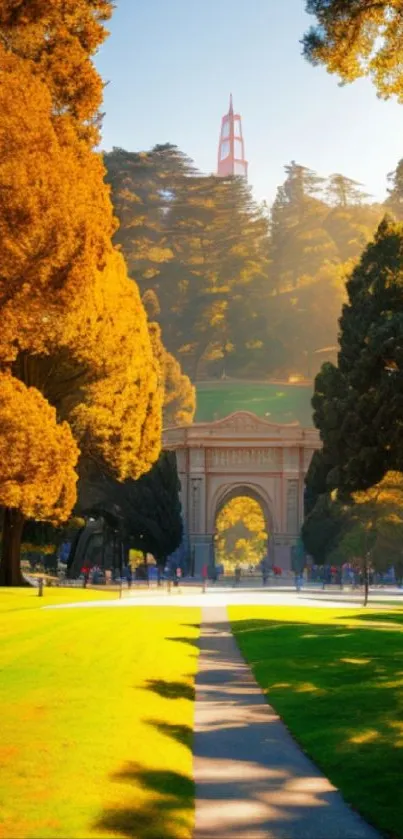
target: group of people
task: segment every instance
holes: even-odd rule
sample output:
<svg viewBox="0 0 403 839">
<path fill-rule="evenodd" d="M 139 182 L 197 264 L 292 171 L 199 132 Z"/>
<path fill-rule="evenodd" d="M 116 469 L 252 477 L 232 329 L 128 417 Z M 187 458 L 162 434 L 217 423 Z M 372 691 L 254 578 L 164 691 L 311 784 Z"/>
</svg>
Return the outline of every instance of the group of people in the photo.
<svg viewBox="0 0 403 839">
<path fill-rule="evenodd" d="M 81 569 L 80 575 L 82 576 L 84 583 L 84 587 L 90 582 L 94 585 L 98 585 L 102 583 L 108 584 L 126 579 L 129 588 L 131 587 L 133 576 L 131 567 L 129 564 L 120 569 L 114 569 L 102 568 L 97 562 L 95 565 L 85 564 Z"/>
</svg>

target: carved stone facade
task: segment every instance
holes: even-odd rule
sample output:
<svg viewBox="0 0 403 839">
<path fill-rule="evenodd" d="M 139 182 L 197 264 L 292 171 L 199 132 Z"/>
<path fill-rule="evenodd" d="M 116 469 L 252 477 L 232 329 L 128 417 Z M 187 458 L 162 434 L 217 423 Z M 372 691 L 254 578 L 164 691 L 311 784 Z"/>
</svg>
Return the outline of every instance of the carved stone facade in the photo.
<svg viewBox="0 0 403 839">
<path fill-rule="evenodd" d="M 194 557 L 196 574 L 205 562 L 211 562 L 213 554 L 212 546 L 217 513 L 230 498 L 239 495 L 248 495 L 258 500 L 264 513 L 270 537 L 269 552 L 271 560 L 285 569 L 290 567 L 290 551 L 297 538 L 302 523 L 304 480 L 314 451 L 320 447 L 319 435 L 314 428 L 304 429 L 297 424 L 283 425 L 271 424 L 248 412 L 238 412 L 220 420 L 209 423 L 200 423 L 187 427 L 168 429 L 164 432 L 163 448 L 176 451 L 181 488 L 182 507 Z"/>
<path fill-rule="evenodd" d="M 237 448 L 219 448 L 207 449 L 207 465 L 209 469 L 222 468 L 239 467 L 246 468 L 247 471 L 251 469 L 260 471 L 276 469 L 277 470 L 281 468 L 281 450 L 268 448 L 249 448 L 239 447 Z"/>
</svg>

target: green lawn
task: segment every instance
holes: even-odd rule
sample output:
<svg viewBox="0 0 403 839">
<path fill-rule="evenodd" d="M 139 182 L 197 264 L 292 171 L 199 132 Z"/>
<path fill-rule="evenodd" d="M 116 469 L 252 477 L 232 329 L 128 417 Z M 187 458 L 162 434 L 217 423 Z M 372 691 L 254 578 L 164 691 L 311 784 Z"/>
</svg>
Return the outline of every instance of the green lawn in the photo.
<svg viewBox="0 0 403 839">
<path fill-rule="evenodd" d="M 270 701 L 303 748 L 336 786 L 340 788 L 346 800 L 379 828 L 394 837 L 403 837 L 401 790 L 403 770 L 403 630 L 400 614 L 342 609 L 270 607 L 231 607 L 229 611 L 234 632 L 241 650 Z"/>
<path fill-rule="evenodd" d="M 46 601 L 25 592 L 0 594 L 0 712 L 1 718 L 0 759 L 0 836 L 7 839 L 123 837 L 139 839 L 190 839 L 193 822 L 192 740 L 194 679 L 197 663 L 198 609 L 130 607 L 47 610 L 36 607 Z M 14 608 L 3 611 L 2 602 L 14 602 Z M 74 598 L 88 596 L 90 592 L 72 592 Z M 56 591 L 48 596 L 57 599 Z M 103 597 L 93 591 L 90 596 Z"/>
<path fill-rule="evenodd" d="M 305 427 L 313 426 L 312 415 L 312 410 L 310 402 L 313 391 L 311 387 L 299 385 L 260 383 L 250 383 L 213 382 L 209 383 L 200 383 L 196 385 L 197 397 L 196 413 L 195 422 L 209 421 L 222 418 L 235 411 L 240 410 L 249 411 L 274 423 L 285 423 L 298 422 Z"/>
</svg>

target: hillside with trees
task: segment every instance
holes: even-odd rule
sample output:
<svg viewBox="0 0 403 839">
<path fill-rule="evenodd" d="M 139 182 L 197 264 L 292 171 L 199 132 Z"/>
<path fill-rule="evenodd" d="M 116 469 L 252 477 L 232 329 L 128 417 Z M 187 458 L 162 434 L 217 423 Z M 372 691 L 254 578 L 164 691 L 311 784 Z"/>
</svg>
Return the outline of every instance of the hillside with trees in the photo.
<svg viewBox="0 0 403 839">
<path fill-rule="evenodd" d="M 192 161 L 174 146 L 168 145 L 139 153 L 116 149 L 104 155 L 115 211 L 120 223 L 114 238 L 126 258 L 130 275 L 134 277 L 161 327 L 164 344 L 194 382 L 201 379 L 228 377 L 257 379 L 299 377 L 312 378 L 326 358 L 334 359 L 340 313 L 345 297 L 345 278 L 374 234 L 385 208 L 373 203 L 358 182 L 336 173 L 325 179 L 294 161 L 285 167 L 285 177 L 270 211 L 254 202 L 249 186 L 241 179 L 200 175 Z M 391 175 L 391 203 L 393 199 L 395 174 Z"/>
</svg>

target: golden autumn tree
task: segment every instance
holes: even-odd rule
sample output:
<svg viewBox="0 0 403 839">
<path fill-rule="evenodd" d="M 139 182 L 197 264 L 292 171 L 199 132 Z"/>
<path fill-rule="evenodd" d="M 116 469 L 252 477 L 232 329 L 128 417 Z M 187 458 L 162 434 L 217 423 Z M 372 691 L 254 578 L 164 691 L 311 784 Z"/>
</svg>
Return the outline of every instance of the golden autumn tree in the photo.
<svg viewBox="0 0 403 839">
<path fill-rule="evenodd" d="M 2 117 L 0 128 L 0 151 L 2 163 L 0 174 L 1 203 L 0 208 L 0 230 L 2 245 L 2 256 L 0 276 L 0 353 L 3 360 L 12 361 L 22 352 L 46 354 L 49 346 L 60 343 L 65 332 L 64 311 L 77 309 L 84 287 L 88 296 L 94 294 L 99 272 L 104 268 L 114 226 L 107 192 L 102 187 L 103 169 L 101 160 L 69 130 L 55 131 L 52 100 L 45 85 L 33 75 L 31 63 L 17 58 L 0 47 L 0 67 L 1 71 L 0 102 Z M 87 313 L 82 311 L 80 319 L 85 321 Z"/>
<path fill-rule="evenodd" d="M 254 499 L 247 496 L 238 496 L 229 500 L 222 508 L 217 516 L 216 527 L 216 550 L 218 561 L 231 568 L 236 564 L 241 562 L 258 563 L 267 553 L 267 533 L 264 515 L 259 503 Z"/>
<path fill-rule="evenodd" d="M 367 75 L 374 84 L 379 96 L 386 99 L 395 95 L 399 102 L 403 101 L 402 41 L 403 33 L 402 4 L 400 0 L 306 0 L 306 11 L 316 17 L 317 22 L 303 37 L 303 53 L 313 65 L 323 64 L 329 72 L 337 74 L 344 83 L 353 81 Z"/>
<path fill-rule="evenodd" d="M 71 410 L 70 419 L 83 452 L 111 468 L 120 480 L 130 477 L 136 479 L 149 470 L 158 457 L 161 443 L 163 389 L 159 364 L 153 353 L 145 312 L 142 305 L 137 285 L 127 277 L 125 262 L 118 252 L 111 250 L 105 269 L 100 273 L 94 300 L 88 300 L 88 311 L 92 311 L 92 321 L 88 318 L 86 327 L 81 323 L 81 330 L 75 332 L 76 356 L 88 373 L 82 388 L 82 400 Z M 69 331 L 68 318 L 65 327 Z"/>
<path fill-rule="evenodd" d="M 196 398 L 195 389 L 187 375 L 183 373 L 179 362 L 166 349 L 163 343 L 161 329 L 157 322 L 153 321 L 149 323 L 149 332 L 154 356 L 160 368 L 161 384 L 163 391 L 163 423 L 165 427 L 176 425 L 188 425 L 192 423 L 194 416 L 196 404 Z"/>
<path fill-rule="evenodd" d="M 0 585 L 23 585 L 19 559 L 19 544 L 25 517 L 55 522 L 64 521 L 68 516 L 75 502 L 77 475 L 75 471 L 79 451 L 69 426 L 66 422 L 57 423 L 56 411 L 35 388 L 28 388 L 9 374 L 1 373 L 0 379 L 0 505 L 4 507 L 3 549 L 10 558 L 10 562 L 0 564 Z"/>
<path fill-rule="evenodd" d="M 0 270 L 0 370 L 34 391 L 55 409 L 57 422 L 67 421 L 80 450 L 103 462 L 118 478 L 138 477 L 155 463 L 160 447 L 162 393 L 158 365 L 152 351 L 146 317 L 136 285 L 128 278 L 123 259 L 112 247 L 111 236 L 115 227 L 101 156 L 91 150 L 102 86 L 89 59 L 103 37 L 102 19 L 107 17 L 112 4 L 96 0 L 68 0 L 49 4 L 36 1 L 27 12 L 26 3 L 0 3 L 0 68 L 2 72 L 0 146 L 2 165 L 0 173 L 0 232 L 2 239 L 2 264 Z M 9 506 L 11 496 L 4 495 L 2 570 L 4 579 L 16 578 L 14 558 L 19 554 L 20 533 L 9 525 L 13 516 L 33 515 L 15 493 L 15 507 Z M 56 466 L 51 443 L 42 450 Z M 32 402 L 32 406 L 40 415 L 42 403 Z M 64 59 L 56 60 L 61 41 Z M 49 506 L 39 517 L 54 515 Z M 81 81 L 74 76 L 80 66 L 83 70 Z M 12 444 L 4 434 L 6 452 Z M 23 470 L 18 474 L 22 485 L 25 479 Z"/>
<path fill-rule="evenodd" d="M 98 140 L 99 109 L 102 102 L 103 83 L 92 62 L 92 58 L 108 34 L 104 26 L 111 16 L 115 4 L 108 0 L 31 0 L 0 0 L 0 33 L 2 42 L 8 51 L 31 62 L 34 71 L 45 83 L 52 98 L 55 120 L 70 120 L 80 135 L 94 145 Z"/>
</svg>

